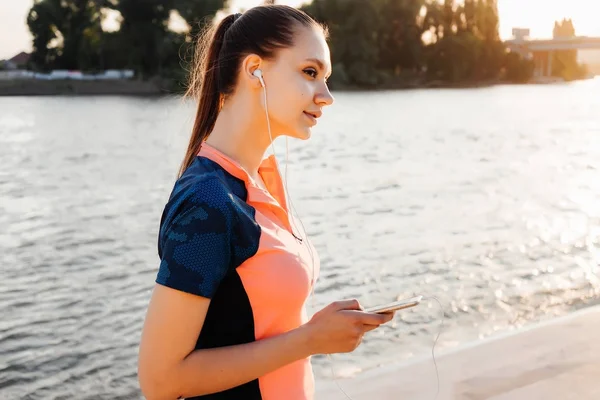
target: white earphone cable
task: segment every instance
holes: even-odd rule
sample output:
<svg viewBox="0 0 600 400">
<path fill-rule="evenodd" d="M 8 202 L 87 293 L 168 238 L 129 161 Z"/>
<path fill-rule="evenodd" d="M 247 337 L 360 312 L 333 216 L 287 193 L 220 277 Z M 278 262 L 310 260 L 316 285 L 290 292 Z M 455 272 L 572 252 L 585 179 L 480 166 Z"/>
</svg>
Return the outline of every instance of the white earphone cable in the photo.
<svg viewBox="0 0 600 400">
<path fill-rule="evenodd" d="M 290 213 L 289 219 L 296 233 L 300 231 L 297 226 L 295 221 L 294 214 L 297 214 L 291 198 L 287 184 L 287 173 L 288 155 L 289 151 L 288 142 L 286 136 L 286 162 L 283 182 L 285 194 L 290 210 L 287 211 Z M 305 238 L 298 237 L 292 232 L 295 237 L 300 240 L 302 244 L 305 244 L 311 258 L 311 297 L 314 297 L 315 274 L 314 265 L 315 261 L 313 252 L 311 246 L 308 242 L 308 236 L 302 220 L 298 216 L 298 220 L 302 227 L 302 231 L 301 235 Z M 263 96 L 266 120 L 267 122 L 267 126 L 271 147 L 278 170 L 281 170 L 279 164 L 276 153 L 272 136 L 268 107 L 266 87 L 261 73 L 256 74 L 260 81 L 263 89 Z"/>
</svg>

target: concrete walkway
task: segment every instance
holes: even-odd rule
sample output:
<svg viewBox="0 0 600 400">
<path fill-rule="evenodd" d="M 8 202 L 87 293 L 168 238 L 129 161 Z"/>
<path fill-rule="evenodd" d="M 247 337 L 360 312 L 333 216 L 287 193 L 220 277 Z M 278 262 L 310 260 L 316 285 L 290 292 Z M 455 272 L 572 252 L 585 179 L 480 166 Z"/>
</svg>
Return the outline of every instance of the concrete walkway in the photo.
<svg viewBox="0 0 600 400">
<path fill-rule="evenodd" d="M 566 316 L 533 326 L 525 330 L 464 347 L 437 356 L 440 378 L 440 393 L 436 400 L 564 400 L 568 399 L 587 400 L 600 400 L 600 305 L 576 312 Z M 413 363 L 370 370 L 348 380 L 339 379 L 338 383 L 353 400 L 432 400 L 436 398 L 437 384 L 433 361 L 431 357 Z M 321 383 L 317 387 L 317 400 L 343 400 L 348 398 L 331 382 Z"/>
</svg>

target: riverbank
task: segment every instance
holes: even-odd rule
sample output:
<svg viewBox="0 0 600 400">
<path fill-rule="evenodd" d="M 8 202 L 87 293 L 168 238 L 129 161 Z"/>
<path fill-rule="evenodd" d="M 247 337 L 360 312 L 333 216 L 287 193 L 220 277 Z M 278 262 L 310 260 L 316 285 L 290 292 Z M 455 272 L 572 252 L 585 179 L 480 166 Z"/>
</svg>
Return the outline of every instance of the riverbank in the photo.
<svg viewBox="0 0 600 400">
<path fill-rule="evenodd" d="M 0 80 L 0 96 L 40 96 L 63 95 L 121 95 L 144 96 L 155 96 L 183 94 L 183 89 L 178 92 L 172 89 L 176 86 L 172 81 L 156 79 L 148 80 L 109 80 L 95 81 L 73 80 L 34 80 L 17 79 L 13 80 Z M 469 89 L 489 87 L 497 85 L 519 85 L 553 83 L 560 82 L 556 78 L 551 79 L 539 79 L 524 83 L 518 83 L 499 80 L 452 83 L 440 81 L 402 81 L 392 82 L 386 85 L 369 88 L 339 85 L 333 85 L 331 90 L 337 92 L 376 91 L 422 89 Z"/>
<path fill-rule="evenodd" d="M 600 375 L 600 341 L 597 337 L 600 330 L 600 306 L 594 306 L 557 319 L 537 324 L 518 332 L 490 339 L 449 351 L 436 357 L 440 376 L 440 393 L 436 400 L 512 400 L 531 399 L 562 400 L 568 398 L 583 400 L 600 398 L 600 383 L 596 381 Z M 395 400 L 400 399 L 423 400 L 434 400 L 437 388 L 435 367 L 431 355 L 420 360 L 404 364 L 371 370 L 347 380 L 338 380 L 339 385 L 354 400 Z M 317 399 L 341 400 L 348 399 L 333 382 L 325 382 L 318 385 Z"/>
<path fill-rule="evenodd" d="M 140 81 L 142 80 L 104 80 L 100 81 L 70 80 L 36 80 L 16 79 L 14 80 L 0 80 L 0 96 L 41 96 L 66 95 L 164 95 L 169 93 L 164 83 L 157 80 Z"/>
</svg>

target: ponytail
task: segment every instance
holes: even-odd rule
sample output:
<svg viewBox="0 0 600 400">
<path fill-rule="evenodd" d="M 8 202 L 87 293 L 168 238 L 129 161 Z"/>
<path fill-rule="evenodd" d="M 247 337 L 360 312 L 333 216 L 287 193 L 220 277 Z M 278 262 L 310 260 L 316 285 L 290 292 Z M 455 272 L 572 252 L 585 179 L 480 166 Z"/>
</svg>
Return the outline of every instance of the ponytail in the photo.
<svg viewBox="0 0 600 400">
<path fill-rule="evenodd" d="M 179 172 L 180 177 L 192 163 L 203 143 L 212 131 L 222 104 L 222 94 L 220 86 L 220 69 L 219 56 L 224 40 L 225 34 L 240 14 L 231 14 L 222 20 L 215 29 L 206 29 L 200 38 L 198 51 L 195 56 L 195 64 L 201 66 L 193 70 L 188 95 L 198 98 L 197 112 L 191 136 L 185 156 Z"/>
</svg>

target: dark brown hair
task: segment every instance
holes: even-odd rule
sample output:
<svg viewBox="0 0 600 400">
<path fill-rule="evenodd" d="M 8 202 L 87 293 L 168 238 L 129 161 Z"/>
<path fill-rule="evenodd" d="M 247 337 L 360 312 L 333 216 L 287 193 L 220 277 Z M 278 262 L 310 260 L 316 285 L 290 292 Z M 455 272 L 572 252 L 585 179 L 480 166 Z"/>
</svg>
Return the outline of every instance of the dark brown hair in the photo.
<svg viewBox="0 0 600 400">
<path fill-rule="evenodd" d="M 216 26 L 209 27 L 200 37 L 196 46 L 194 66 L 191 74 L 188 95 L 198 100 L 197 112 L 186 154 L 179 172 L 180 177 L 190 165 L 213 128 L 225 97 L 233 93 L 242 59 L 249 54 L 255 54 L 265 59 L 273 59 L 277 50 L 291 47 L 294 43 L 294 34 L 298 26 L 319 28 L 327 36 L 326 28 L 302 11 L 286 5 L 262 5 L 250 9 L 243 14 L 232 14 L 226 17 Z"/>
</svg>

